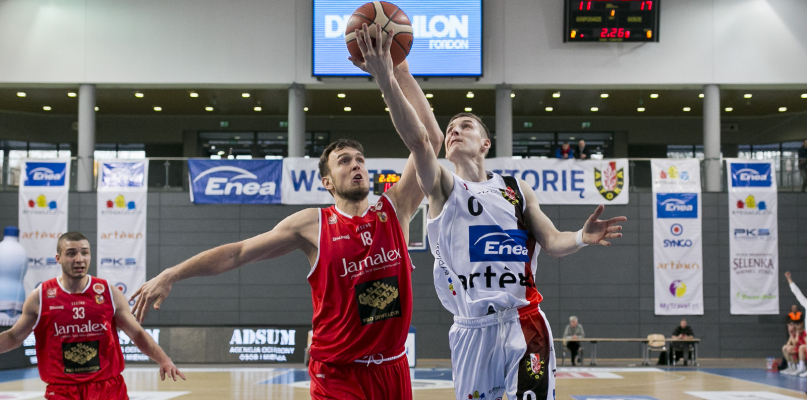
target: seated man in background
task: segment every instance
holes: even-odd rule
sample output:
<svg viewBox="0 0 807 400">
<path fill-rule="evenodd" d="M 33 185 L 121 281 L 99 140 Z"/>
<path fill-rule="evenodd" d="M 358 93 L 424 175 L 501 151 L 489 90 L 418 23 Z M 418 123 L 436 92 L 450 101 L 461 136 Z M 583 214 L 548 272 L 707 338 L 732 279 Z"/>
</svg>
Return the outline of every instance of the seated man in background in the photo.
<svg viewBox="0 0 807 400">
<path fill-rule="evenodd" d="M 574 151 L 570 146 L 568 142 L 563 142 L 561 146 L 556 149 L 556 158 L 561 159 L 573 159 L 574 157 Z"/>
<path fill-rule="evenodd" d="M 672 339 L 690 339 L 694 338 L 694 333 L 691 327 L 687 323 L 686 319 L 682 319 L 678 327 L 677 326 L 672 335 Z M 685 350 L 688 354 L 689 343 L 678 343 L 674 342 L 671 347 L 674 352 L 673 355 L 677 359 L 683 358 Z M 687 365 L 687 360 L 684 360 L 684 365 Z M 691 354 L 690 356 L 689 353 L 687 359 L 691 358 Z M 678 355 L 680 349 L 681 356 Z"/>
<path fill-rule="evenodd" d="M 788 342 L 783 346 L 782 351 L 784 359 L 787 363 L 787 368 L 781 372 L 785 374 L 791 374 L 797 370 L 797 343 L 798 339 L 797 334 L 797 324 L 791 323 L 787 325 L 788 327 Z"/>
<path fill-rule="evenodd" d="M 569 350 L 571 354 L 571 358 L 572 366 L 575 366 L 578 359 L 578 351 L 580 347 L 580 343 L 572 339 L 581 339 L 585 337 L 585 334 L 582 325 L 579 324 L 577 316 L 570 316 L 569 321 L 571 322 L 566 327 L 563 335 L 565 344 L 564 344 Z"/>
</svg>

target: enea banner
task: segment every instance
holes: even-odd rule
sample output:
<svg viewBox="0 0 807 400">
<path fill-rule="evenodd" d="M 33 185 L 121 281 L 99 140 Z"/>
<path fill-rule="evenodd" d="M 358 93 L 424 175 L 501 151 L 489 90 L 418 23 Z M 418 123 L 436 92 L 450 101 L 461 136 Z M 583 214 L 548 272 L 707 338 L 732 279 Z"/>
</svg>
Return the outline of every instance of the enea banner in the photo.
<svg viewBox="0 0 807 400">
<path fill-rule="evenodd" d="M 731 314 L 755 315 L 760 314 L 779 314 L 778 274 L 778 239 L 777 186 L 773 161 L 757 161 L 734 159 L 726 159 L 727 168 L 729 211 L 730 277 Z"/>
<path fill-rule="evenodd" d="M 127 298 L 146 281 L 146 239 L 148 160 L 127 161 L 117 160 L 98 160 L 97 210 L 97 240 L 96 259 L 99 277 L 105 279 L 122 291 Z"/>
<path fill-rule="evenodd" d="M 61 268 L 55 261 L 57 239 L 67 230 L 68 198 L 70 166 L 70 160 L 40 160 L 26 159 L 21 161 L 21 175 L 19 191 L 19 223 L 20 233 L 19 242 L 25 248 L 28 258 L 27 270 L 23 282 L 25 292 L 28 293 L 43 281 L 53 278 L 61 274 Z"/>
<path fill-rule="evenodd" d="M 334 199 L 331 195 L 322 185 L 318 167 L 319 159 L 305 158 L 286 158 L 283 160 L 282 197 L 282 204 L 334 204 Z M 404 158 L 369 158 L 364 161 L 368 170 L 370 182 L 370 193 L 368 197 L 369 204 L 375 204 L 380 197 L 372 193 L 372 184 L 375 174 L 380 173 L 386 174 L 395 173 L 401 175 L 408 159 Z M 453 171 L 453 165 L 444 158 L 438 161 Z M 424 204 L 426 203 L 424 195 Z"/>
<path fill-rule="evenodd" d="M 694 159 L 680 160 L 654 159 L 651 163 L 653 191 L 654 239 L 654 265 L 655 315 L 704 315 L 703 298 L 702 207 L 699 160 Z"/>
<path fill-rule="evenodd" d="M 411 21 L 413 33 L 413 42 L 408 58 L 412 75 L 439 76 L 482 76 L 482 0 L 397 0 L 393 3 L 404 11 Z M 357 68 L 347 59 L 349 55 L 345 42 L 345 31 L 354 11 L 367 1 L 323 0 L 313 0 L 313 76 L 323 76 L 368 75 Z"/>
<path fill-rule="evenodd" d="M 492 158 L 485 160 L 487 169 L 502 175 L 514 176 L 527 182 L 536 194 L 540 204 L 628 204 L 629 196 L 629 168 L 627 159 L 592 160 L 530 159 Z"/>
<path fill-rule="evenodd" d="M 202 204 L 277 204 L 281 203 L 280 186 L 281 176 L 285 162 L 281 160 L 188 160 L 191 187 L 190 198 L 193 203 Z"/>
</svg>

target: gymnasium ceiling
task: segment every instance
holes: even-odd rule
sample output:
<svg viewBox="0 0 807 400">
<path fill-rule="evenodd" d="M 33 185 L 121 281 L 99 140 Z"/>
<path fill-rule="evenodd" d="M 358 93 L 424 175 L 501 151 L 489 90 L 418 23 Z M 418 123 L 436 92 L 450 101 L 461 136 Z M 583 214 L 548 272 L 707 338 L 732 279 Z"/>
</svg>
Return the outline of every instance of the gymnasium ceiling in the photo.
<svg viewBox="0 0 807 400">
<path fill-rule="evenodd" d="M 287 116 L 288 90 L 270 89 L 99 89 L 95 92 L 99 115 L 164 115 L 187 116 L 215 115 L 224 116 Z M 699 98 L 701 90 L 579 90 L 514 89 L 513 108 L 514 116 L 561 116 L 565 117 L 606 116 L 617 117 L 640 116 L 661 116 L 674 117 L 701 116 L 703 99 Z M 759 90 L 721 89 L 721 106 L 723 116 L 741 117 L 788 114 L 807 111 L 807 90 Z M 378 90 L 313 90 L 306 90 L 307 115 L 321 116 L 374 115 L 386 115 L 385 104 Z M 78 97 L 70 97 L 67 93 L 75 93 L 78 89 L 20 88 L 0 88 L 0 111 L 31 113 L 45 115 L 77 115 Z M 467 107 L 479 115 L 495 116 L 495 90 L 473 90 L 473 97 L 469 98 L 469 90 L 425 90 L 434 97 L 429 98 L 436 115 L 447 116 L 463 111 Z M 26 97 L 20 97 L 17 92 L 24 92 Z M 191 93 L 196 93 L 199 97 L 191 97 Z"/>
</svg>

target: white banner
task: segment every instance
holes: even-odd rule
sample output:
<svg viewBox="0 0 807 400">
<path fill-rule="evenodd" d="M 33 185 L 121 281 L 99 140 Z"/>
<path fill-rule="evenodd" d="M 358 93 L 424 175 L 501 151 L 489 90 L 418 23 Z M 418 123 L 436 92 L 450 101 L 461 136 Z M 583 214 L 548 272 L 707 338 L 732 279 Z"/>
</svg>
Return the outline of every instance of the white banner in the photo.
<svg viewBox="0 0 807 400">
<path fill-rule="evenodd" d="M 148 160 L 127 161 L 121 160 L 99 160 L 98 164 L 97 215 L 97 227 L 98 243 L 95 257 L 98 270 L 98 277 L 108 280 L 111 284 L 119 288 L 127 298 L 146 281 L 146 243 Z"/>
<path fill-rule="evenodd" d="M 728 199 L 729 205 L 730 283 L 731 314 L 757 315 L 779 313 L 778 267 L 778 238 L 777 187 L 775 170 L 773 161 L 760 161 L 733 159 L 727 159 Z"/>
<path fill-rule="evenodd" d="M 55 259 L 58 238 L 67 231 L 68 197 L 70 170 L 70 160 L 42 160 L 24 159 L 21 164 L 19 196 L 19 222 L 20 234 L 19 241 L 25 249 L 28 257 L 27 270 L 23 281 L 25 292 L 29 293 L 42 282 L 61 275 L 61 268 Z"/>
<path fill-rule="evenodd" d="M 524 180 L 531 185 L 541 204 L 628 204 L 628 161 L 624 159 L 600 160 L 584 160 L 530 159 L 515 160 L 508 158 L 492 158 L 486 160 L 486 166 L 489 170 L 505 175 L 511 175 Z M 318 159 L 292 158 L 285 158 L 283 164 L 283 177 L 281 182 L 282 204 L 333 204 L 333 198 L 322 186 L 318 170 Z M 402 173 L 407 159 L 369 158 L 366 162 L 371 181 L 376 173 Z M 453 172 L 454 166 L 445 158 L 438 161 Z M 370 194 L 369 199 L 371 204 L 378 200 L 378 196 Z"/>
<path fill-rule="evenodd" d="M 704 315 L 703 291 L 702 214 L 700 168 L 699 161 L 695 159 L 678 160 L 664 159 L 655 159 L 651 161 L 653 197 L 654 232 L 654 259 L 655 315 Z"/>
<path fill-rule="evenodd" d="M 533 159 L 491 158 L 486 160 L 486 168 L 491 171 L 525 180 L 532 188 L 536 194 L 540 204 L 628 204 L 629 196 L 629 165 L 627 159 L 589 160 Z"/>
</svg>

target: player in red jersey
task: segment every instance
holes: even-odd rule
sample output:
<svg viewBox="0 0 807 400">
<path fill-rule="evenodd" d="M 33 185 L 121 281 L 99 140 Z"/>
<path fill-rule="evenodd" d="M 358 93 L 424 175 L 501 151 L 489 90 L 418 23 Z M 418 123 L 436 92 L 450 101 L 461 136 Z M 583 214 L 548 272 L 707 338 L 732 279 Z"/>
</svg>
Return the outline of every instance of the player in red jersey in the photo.
<svg viewBox="0 0 807 400">
<path fill-rule="evenodd" d="M 240 242 L 223 245 L 201 253 L 163 272 L 143 285 L 131 298 L 138 298 L 133 310 L 142 322 L 151 304 L 158 310 L 176 281 L 196 276 L 217 275 L 252 262 L 280 257 L 298 248 L 308 257 L 311 267 L 308 277 L 312 290 L 314 332 L 310 353 L 311 398 L 316 399 L 412 399 L 411 384 L 404 346 L 412 313 L 411 264 L 407 251 L 409 219 L 425 196 L 418 185 L 412 158 L 406 164 L 401 179 L 374 205 L 368 204 L 369 177 L 361 144 L 351 140 L 338 140 L 327 147 L 320 158 L 319 167 L 323 186 L 335 197 L 336 205 L 324 209 L 312 208 L 303 210 L 284 219 L 268 232 Z M 396 67 L 394 74 L 408 100 L 414 105 L 413 115 L 436 153 L 441 147 L 442 135 L 425 96 L 404 63 Z M 416 129 L 414 124 L 398 129 Z"/>
<path fill-rule="evenodd" d="M 57 242 L 56 260 L 62 267 L 62 276 L 44 282 L 30 293 L 23 306 L 23 314 L 11 329 L 0 334 L 0 354 L 20 346 L 33 330 L 36 340 L 36 352 L 40 377 L 48 384 L 45 395 L 48 400 L 128 400 L 127 389 L 121 373 L 125 367 L 116 328 L 123 330 L 142 352 L 160 364 L 160 374 L 164 381 L 166 375 L 175 380 L 177 376 L 186 379 L 171 360 L 137 322 L 130 312 L 128 304 L 122 292 L 104 280 L 87 275 L 91 259 L 90 244 L 85 236 L 77 232 L 69 232 L 62 235 Z"/>
</svg>

